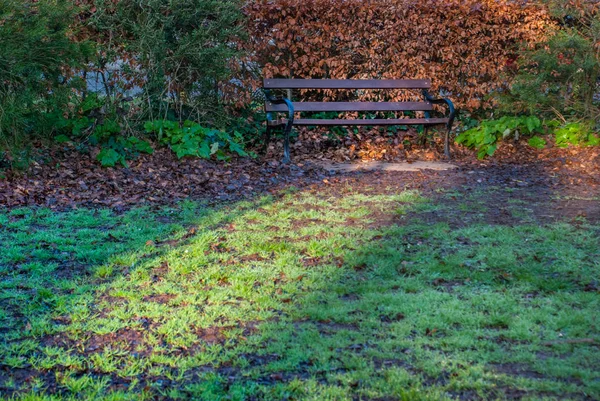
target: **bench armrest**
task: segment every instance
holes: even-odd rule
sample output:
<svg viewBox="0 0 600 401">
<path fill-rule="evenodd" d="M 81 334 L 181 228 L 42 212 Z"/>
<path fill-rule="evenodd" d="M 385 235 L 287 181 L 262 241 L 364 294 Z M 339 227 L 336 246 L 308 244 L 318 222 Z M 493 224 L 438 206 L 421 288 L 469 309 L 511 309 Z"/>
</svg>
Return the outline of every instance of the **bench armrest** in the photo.
<svg viewBox="0 0 600 401">
<path fill-rule="evenodd" d="M 294 107 L 292 102 L 288 99 L 284 97 L 280 96 L 281 97 L 276 97 L 272 95 L 270 90 L 265 89 L 264 91 L 266 99 L 266 101 L 270 102 L 274 104 L 286 104 L 288 108 L 288 116 L 290 121 L 293 121 L 294 117 Z M 267 113 L 267 120 L 272 122 L 272 117 L 271 113 Z"/>
<path fill-rule="evenodd" d="M 294 107 L 292 102 L 288 99 L 284 97 L 276 97 L 272 96 L 270 90 L 262 88 L 265 94 L 266 101 L 276 104 L 286 104 L 288 109 L 288 119 L 285 125 L 284 132 L 284 157 L 282 161 L 284 164 L 288 164 L 291 162 L 289 146 L 289 138 L 292 127 L 294 120 Z M 267 112 L 267 133 L 270 129 L 269 122 L 274 120 L 272 118 L 272 113 Z"/>
<path fill-rule="evenodd" d="M 431 96 L 427 90 L 422 91 L 425 100 L 433 104 L 446 104 L 449 110 L 449 120 L 447 126 L 450 130 L 456 115 L 456 111 L 452 101 L 446 98 L 442 98 L 436 99 Z"/>
</svg>

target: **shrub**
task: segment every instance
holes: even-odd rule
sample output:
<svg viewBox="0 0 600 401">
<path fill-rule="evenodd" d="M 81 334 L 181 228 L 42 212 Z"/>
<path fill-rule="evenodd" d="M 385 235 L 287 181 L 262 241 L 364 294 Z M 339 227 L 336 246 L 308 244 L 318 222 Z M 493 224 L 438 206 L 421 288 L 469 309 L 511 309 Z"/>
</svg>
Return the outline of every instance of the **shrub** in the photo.
<svg viewBox="0 0 600 401">
<path fill-rule="evenodd" d="M 539 137 L 540 136 L 534 136 L 528 140 L 528 144 L 532 147 L 538 149 L 544 149 L 547 143 L 544 139 Z"/>
<path fill-rule="evenodd" d="M 484 157 L 493 155 L 497 147 L 498 141 L 512 136 L 517 139 L 522 135 L 531 135 L 537 132 L 542 132 L 542 123 L 539 118 L 532 116 L 526 116 L 514 117 L 507 116 L 494 120 L 488 120 L 484 121 L 478 126 L 465 131 L 457 136 L 456 142 L 477 150 L 477 154 L 478 158 L 483 159 Z"/>
<path fill-rule="evenodd" d="M 214 155 L 218 160 L 226 160 L 229 158 L 228 153 L 232 152 L 240 156 L 248 156 L 240 144 L 242 138 L 240 134 L 234 131 L 233 136 L 224 131 L 204 127 L 197 123 L 190 121 L 186 121 L 181 125 L 175 122 L 166 120 L 156 120 L 145 124 L 146 131 L 157 135 L 158 141 L 166 145 L 170 146 L 179 158 L 190 156 L 208 159 Z"/>
<path fill-rule="evenodd" d="M 597 135 L 593 134 L 589 125 L 584 123 L 568 123 L 555 130 L 556 144 L 559 147 L 567 147 L 571 145 L 595 146 L 600 145 L 600 139 Z"/>
<path fill-rule="evenodd" d="M 500 140 L 511 137 L 518 139 L 522 136 L 529 136 L 528 145 L 541 150 L 547 145 L 546 141 L 538 136 L 531 136 L 536 133 L 544 133 L 544 128 L 540 119 L 534 116 L 526 116 L 514 117 L 506 116 L 495 120 L 484 120 L 477 126 L 463 132 L 457 136 L 456 142 L 477 150 L 477 156 L 481 159 L 494 154 Z M 546 123 L 548 131 L 554 134 L 556 147 L 568 147 L 569 145 L 592 146 L 600 146 L 600 137 L 593 132 L 589 124 L 580 122 L 561 124 L 554 119 Z"/>
<path fill-rule="evenodd" d="M 272 77 L 324 78 L 432 78 L 435 91 L 442 90 L 448 93 L 460 108 L 471 110 L 493 106 L 495 100 L 488 95 L 508 85 L 502 73 L 513 65 L 519 43 L 523 41 L 534 43 L 542 38 L 552 24 L 545 8 L 529 2 L 516 2 L 509 0 L 420 0 L 345 0 L 342 7 L 339 0 L 250 0 L 245 9 L 248 16 L 251 61 L 262 69 L 257 76 Z M 358 93 L 362 99 L 379 97 L 378 92 Z M 392 98 L 403 101 L 407 95 L 393 92 Z M 335 92 L 329 91 L 324 94 L 331 97 Z"/>
<path fill-rule="evenodd" d="M 89 14 L 82 12 L 90 36 L 99 43 L 100 50 L 95 61 L 95 67 L 105 72 L 111 66 L 119 66 L 108 79 L 105 92 L 119 99 L 125 97 L 126 90 L 136 86 L 139 110 L 136 116 L 140 119 L 169 119 L 181 121 L 188 119 L 212 125 L 223 125 L 226 115 L 223 111 L 221 87 L 232 78 L 231 67 L 235 65 L 239 54 L 238 43 L 243 35 L 243 17 L 240 0 L 149 0 L 145 1 L 123 0 L 117 2 L 110 0 L 86 0 Z"/>
<path fill-rule="evenodd" d="M 551 13 L 562 29 L 553 31 L 546 39 L 536 45 L 529 44 L 521 52 L 516 73 L 510 91 L 503 97 L 504 109 L 514 112 L 536 113 L 546 117 L 574 120 L 600 121 L 600 102 L 593 97 L 600 92 L 600 6 L 597 2 L 587 1 L 553 0 L 548 1 Z"/>
<path fill-rule="evenodd" d="M 0 152 L 0 167 L 5 159 L 14 159 L 18 153 L 13 148 L 17 142 L 30 143 L 33 137 L 48 138 L 52 134 L 58 136 L 58 142 L 72 141 L 101 147 L 98 157 L 103 165 L 126 164 L 126 160 L 140 152 L 151 152 L 152 148 L 140 135 L 146 120 L 165 119 L 180 122 L 192 119 L 207 126 L 224 127 L 230 119 L 224 108 L 222 87 L 230 82 L 239 52 L 239 43 L 243 36 L 243 17 L 240 0 L 150 0 L 141 2 L 130 0 L 40 0 L 34 1 L 0 0 L 0 146 L 13 149 L 9 154 Z M 101 90 L 90 89 L 89 82 L 95 77 L 101 82 Z"/>
<path fill-rule="evenodd" d="M 79 66 L 91 49 L 86 43 L 75 43 L 68 35 L 73 33 L 69 26 L 74 10 L 72 2 L 56 0 L 25 1 L 21 0 L 0 0 L 0 147 L 6 149 L 29 143 L 31 138 L 42 137 L 54 132 L 53 120 L 49 113 L 61 114 L 67 111 L 73 94 L 72 89 L 82 82 L 68 74 L 67 70 Z"/>
</svg>

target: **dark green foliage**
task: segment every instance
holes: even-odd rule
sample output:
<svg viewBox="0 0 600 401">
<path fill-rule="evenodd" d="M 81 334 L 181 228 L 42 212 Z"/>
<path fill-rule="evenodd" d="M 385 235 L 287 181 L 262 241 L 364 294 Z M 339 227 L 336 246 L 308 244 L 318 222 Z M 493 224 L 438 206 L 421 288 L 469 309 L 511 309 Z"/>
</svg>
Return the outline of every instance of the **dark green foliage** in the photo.
<svg viewBox="0 0 600 401">
<path fill-rule="evenodd" d="M 238 132 L 243 138 L 245 143 L 250 143 L 255 144 L 259 142 L 263 139 L 265 129 L 264 126 L 265 116 L 264 107 L 264 103 L 255 101 L 236 112 L 237 118 L 233 119 L 227 124 L 230 131 Z"/>
<path fill-rule="evenodd" d="M 510 91 L 503 98 L 503 108 L 512 113 L 520 111 L 554 118 L 558 116 L 562 119 L 571 120 L 584 119 L 588 121 L 597 121 L 600 117 L 600 103 L 593 98 L 600 90 L 600 26 L 600 17 L 598 9 L 592 2 L 578 4 L 564 0 L 548 1 L 550 9 L 560 26 L 547 40 L 532 48 L 528 44 L 519 57 L 519 66 Z"/>
<path fill-rule="evenodd" d="M 0 148 L 12 148 L 27 144 L 30 138 L 46 136 L 55 131 L 49 114 L 61 114 L 68 109 L 73 88 L 81 81 L 69 75 L 90 52 L 90 47 L 71 40 L 68 35 L 73 16 L 73 2 L 54 0 L 43 0 L 36 2 L 17 0 L 0 0 Z M 15 149 L 7 158 L 18 157 L 19 151 Z"/>
<path fill-rule="evenodd" d="M 222 85 L 231 81 L 230 67 L 235 66 L 239 40 L 243 32 L 241 7 L 238 0 L 185 0 L 174 2 L 163 0 L 138 1 L 126 0 L 117 2 L 101 0 L 74 2 L 55 0 L 28 1 L 0 0 L 0 152 L 0 168 L 16 167 L 21 160 L 26 161 L 30 153 L 16 149 L 20 146 L 26 147 L 34 139 L 49 139 L 56 135 L 56 142 L 100 146 L 98 158 L 104 165 L 125 164 L 127 159 L 140 152 L 152 152 L 150 144 L 137 136 L 144 132 L 143 123 L 148 120 L 163 119 L 182 122 L 190 119 L 212 127 L 225 127 L 230 120 L 224 108 Z M 98 77 L 103 89 L 100 93 L 91 93 L 85 78 L 94 77 L 98 70 L 104 74 Z M 220 135 L 219 140 L 236 153 L 244 153 L 236 142 Z"/>
<path fill-rule="evenodd" d="M 71 141 L 82 144 L 89 144 L 95 146 L 99 146 L 101 150 L 97 156 L 97 160 L 104 166 L 114 166 L 118 163 L 127 166 L 126 160 L 134 157 L 141 153 L 152 153 L 153 149 L 148 142 L 132 135 L 127 128 L 127 116 L 129 111 L 122 106 L 117 106 L 108 102 L 106 98 L 91 94 L 83 98 L 79 97 L 73 100 L 79 102 L 77 106 L 73 104 L 68 112 L 62 114 L 48 113 L 49 119 L 53 118 L 54 129 L 60 134 L 55 137 L 55 142 L 62 143 Z"/>
<path fill-rule="evenodd" d="M 491 156 L 495 151 L 499 140 L 512 136 L 517 138 L 521 135 L 531 135 L 537 132 L 542 132 L 542 123 L 539 118 L 532 116 L 524 116 L 514 117 L 506 116 L 499 119 L 493 120 L 485 120 L 479 126 L 466 130 L 457 136 L 455 141 L 468 147 L 477 149 L 478 153 L 478 158 L 482 159 L 487 156 Z"/>
<path fill-rule="evenodd" d="M 108 139 L 103 143 L 100 151 L 97 156 L 97 160 L 100 161 L 103 166 L 112 167 L 119 163 L 124 166 L 128 166 L 126 160 L 134 157 L 141 153 L 146 153 L 150 154 L 154 151 L 151 145 L 146 141 L 133 136 L 129 137 L 126 137 L 119 135 L 108 136 Z"/>
<path fill-rule="evenodd" d="M 234 132 L 233 136 L 224 131 L 204 127 L 197 123 L 187 120 L 181 126 L 179 123 L 167 120 L 155 120 L 157 121 L 147 122 L 145 126 L 147 132 L 156 134 L 159 142 L 169 146 L 176 153 L 179 158 L 190 156 L 208 159 L 214 155 L 218 160 L 226 160 L 229 158 L 228 153 L 234 153 L 240 156 L 248 156 L 240 144 L 242 139 L 241 134 Z"/>
<path fill-rule="evenodd" d="M 234 65 L 238 54 L 237 43 L 243 32 L 241 6 L 239 0 L 183 0 L 175 2 L 164 0 L 150 0 L 142 2 L 130 0 L 123 0 L 114 5 L 112 1 L 95 1 L 96 10 L 90 22 L 101 33 L 109 30 L 114 35 L 102 45 L 106 52 L 100 53 L 98 63 L 101 67 L 110 62 L 126 60 L 124 72 L 134 83 L 142 88 L 141 117 L 145 119 L 172 119 L 180 121 L 188 119 L 212 125 L 222 125 L 226 119 L 222 106 L 221 85 L 231 78 L 230 66 Z"/>
</svg>

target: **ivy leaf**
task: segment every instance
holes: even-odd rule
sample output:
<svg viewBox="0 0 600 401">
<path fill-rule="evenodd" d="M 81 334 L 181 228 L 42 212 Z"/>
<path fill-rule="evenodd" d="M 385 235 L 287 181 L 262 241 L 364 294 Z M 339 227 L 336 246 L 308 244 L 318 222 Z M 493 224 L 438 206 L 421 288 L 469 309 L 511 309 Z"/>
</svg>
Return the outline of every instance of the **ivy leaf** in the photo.
<svg viewBox="0 0 600 401">
<path fill-rule="evenodd" d="M 120 160 L 124 157 L 115 150 L 111 148 L 103 148 L 97 156 L 97 160 L 105 167 L 114 167 Z"/>
<path fill-rule="evenodd" d="M 247 152 L 245 152 L 243 148 L 237 143 L 233 141 L 230 141 L 229 144 L 229 149 L 233 152 L 243 157 L 248 156 Z"/>
<path fill-rule="evenodd" d="M 209 159 L 211 155 L 211 150 L 209 147 L 208 142 L 205 141 L 201 143 L 199 148 L 198 151 L 198 155 L 202 158 Z"/>
<path fill-rule="evenodd" d="M 70 141 L 70 138 L 65 135 L 61 135 L 63 134 L 56 136 L 54 139 L 56 142 L 60 144 L 65 143 Z"/>
<path fill-rule="evenodd" d="M 543 149 L 546 145 L 546 141 L 543 139 L 537 136 L 533 136 L 535 137 L 530 138 L 528 142 L 529 145 L 534 148 L 539 149 Z"/>
<path fill-rule="evenodd" d="M 145 153 L 150 154 L 152 154 L 154 150 L 151 146 L 149 142 L 133 137 L 129 138 L 129 142 L 133 145 L 133 147 L 136 151 Z"/>
</svg>

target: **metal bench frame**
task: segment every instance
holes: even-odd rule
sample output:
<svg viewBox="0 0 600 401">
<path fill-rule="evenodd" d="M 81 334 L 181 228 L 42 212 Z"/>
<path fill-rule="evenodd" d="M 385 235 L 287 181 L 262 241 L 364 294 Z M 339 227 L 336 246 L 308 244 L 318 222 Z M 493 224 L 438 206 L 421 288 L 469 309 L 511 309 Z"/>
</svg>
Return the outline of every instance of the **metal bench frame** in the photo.
<svg viewBox="0 0 600 401">
<path fill-rule="evenodd" d="M 284 154 L 283 163 L 290 163 L 289 138 L 293 125 L 334 126 L 423 125 L 426 131 L 428 126 L 444 124 L 447 128 L 444 140 L 444 151 L 447 158 L 451 157 L 450 152 L 449 137 L 456 113 L 453 103 L 447 98 L 433 98 L 428 91 L 431 86 L 430 80 L 345 80 L 323 79 L 264 79 L 263 84 L 263 89 L 266 98 L 265 105 L 267 124 L 265 135 L 264 151 L 267 149 L 271 136 L 272 130 L 284 126 Z M 272 95 L 272 90 L 280 89 L 402 89 L 421 89 L 425 102 L 293 102 L 284 96 L 276 97 Z M 303 111 L 424 111 L 425 119 L 377 119 L 369 120 L 335 119 L 331 120 L 311 119 L 294 119 L 295 113 Z M 448 108 L 448 117 L 442 118 L 431 118 L 432 104 L 445 104 Z M 274 118 L 276 113 L 287 113 L 287 119 L 280 119 Z"/>
</svg>

